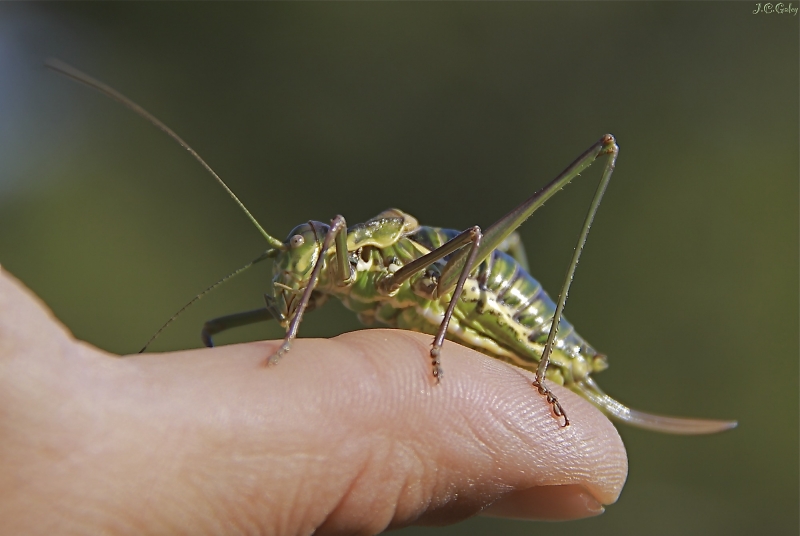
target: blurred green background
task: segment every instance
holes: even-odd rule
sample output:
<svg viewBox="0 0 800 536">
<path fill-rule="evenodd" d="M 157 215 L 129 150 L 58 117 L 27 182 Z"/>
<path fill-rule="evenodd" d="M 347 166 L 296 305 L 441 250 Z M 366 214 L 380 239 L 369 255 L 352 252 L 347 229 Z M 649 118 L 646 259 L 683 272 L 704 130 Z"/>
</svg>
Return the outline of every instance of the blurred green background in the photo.
<svg viewBox="0 0 800 536">
<path fill-rule="evenodd" d="M 264 241 L 194 160 L 165 136 L 121 106 L 42 67 L 45 58 L 59 57 L 127 94 L 175 129 L 222 175 L 270 232 L 283 238 L 296 223 L 343 214 L 353 224 L 395 205 L 427 224 L 456 228 L 489 224 L 549 180 L 606 131 L 616 135 L 621 148 L 617 169 L 591 234 L 565 311 L 591 344 L 610 355 L 611 369 L 598 377 L 607 392 L 639 409 L 662 413 L 739 419 L 739 429 L 713 437 L 673 437 L 621 427 L 630 457 L 630 476 L 619 502 L 596 519 L 554 525 L 476 518 L 448 528 L 406 528 L 402 534 L 721 534 L 798 534 L 798 18 L 790 15 L 753 15 L 754 3 L 683 3 L 331 4 L 0 4 L 0 263 L 41 296 L 75 335 L 114 353 L 135 352 L 160 324 L 197 292 L 262 252 Z M 599 174 L 598 167 L 553 199 L 521 229 L 535 276 L 556 293 Z M 257 268 L 204 299 L 157 342 L 155 350 L 198 346 L 202 320 L 262 304 L 269 268 Z M 359 326 L 338 304 L 329 304 L 304 322 L 302 336 L 330 336 Z M 281 336 L 280 328 L 263 325 L 221 337 L 220 342 Z"/>
</svg>

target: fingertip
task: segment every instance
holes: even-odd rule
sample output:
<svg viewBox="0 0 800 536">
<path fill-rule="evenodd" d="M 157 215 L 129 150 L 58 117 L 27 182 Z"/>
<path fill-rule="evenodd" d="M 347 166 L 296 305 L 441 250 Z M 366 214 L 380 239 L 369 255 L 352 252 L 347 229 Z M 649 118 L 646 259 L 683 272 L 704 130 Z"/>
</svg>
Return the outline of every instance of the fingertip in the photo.
<svg viewBox="0 0 800 536">
<path fill-rule="evenodd" d="M 517 500 L 502 499 L 520 507 L 520 518 L 554 519 L 554 504 L 562 500 L 568 502 L 556 517 L 568 519 L 598 515 L 602 510 L 601 504 L 611 504 L 617 500 L 627 476 L 627 458 L 625 448 L 615 427 L 597 408 L 571 391 L 556 385 L 551 386 L 572 422 L 567 428 L 553 415 L 551 406 L 531 385 L 533 374 L 448 341 L 442 349 L 442 367 L 448 372 L 440 384 L 424 390 L 433 403 L 417 409 L 417 416 L 437 429 L 438 436 L 430 451 L 451 462 L 456 461 L 461 471 L 479 473 L 485 470 L 483 455 L 488 452 L 491 458 L 491 470 L 481 476 L 496 478 L 510 489 L 520 490 Z M 362 348 L 373 348 L 380 343 L 381 351 L 370 351 L 376 360 L 382 359 L 385 367 L 398 367 L 403 361 L 416 369 L 412 375 L 407 371 L 394 376 L 416 379 L 423 375 L 431 376 L 428 366 L 429 335 L 397 330 L 367 330 L 344 335 L 338 339 Z M 548 505 L 543 512 L 523 506 L 525 497 L 540 499 Z M 405 404 L 413 403 L 407 380 L 399 395 Z M 458 456 L 453 449 L 463 453 L 471 452 L 472 456 Z M 503 511 L 513 512 L 507 505 Z"/>
<path fill-rule="evenodd" d="M 557 521 L 571 520 L 597 516 L 603 513 L 605 509 L 601 503 L 587 490 L 579 485 L 558 485 L 554 486 L 542 486 L 511 492 L 486 508 L 480 514 L 492 517 L 499 517 L 511 519 Z"/>
</svg>

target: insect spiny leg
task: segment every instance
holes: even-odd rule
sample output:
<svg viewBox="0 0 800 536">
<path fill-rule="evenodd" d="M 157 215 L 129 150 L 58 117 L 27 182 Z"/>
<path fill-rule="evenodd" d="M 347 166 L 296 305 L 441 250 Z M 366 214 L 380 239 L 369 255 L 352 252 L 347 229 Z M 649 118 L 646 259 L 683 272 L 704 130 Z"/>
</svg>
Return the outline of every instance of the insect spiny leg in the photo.
<svg viewBox="0 0 800 536">
<path fill-rule="evenodd" d="M 474 226 L 449 241 L 460 248 L 462 243 L 466 244 L 472 242 L 466 262 L 463 268 L 439 328 L 432 344 L 430 355 L 432 360 L 433 374 L 438 384 L 443 375 L 440 359 L 440 352 L 447 330 L 449 323 L 462 292 L 467 278 L 473 267 L 483 234 L 479 226 Z"/>
<path fill-rule="evenodd" d="M 347 232 L 346 220 L 343 216 L 337 215 L 332 221 L 327 233 L 322 241 L 317 259 L 315 263 L 307 284 L 297 305 L 292 319 L 287 329 L 283 344 L 276 353 L 268 357 L 266 361 L 267 366 L 276 364 L 283 355 L 289 351 L 292 341 L 296 338 L 298 329 L 305 311 L 311 300 L 311 296 L 319 278 L 324 262 L 326 252 L 330 249 L 338 235 L 343 232 Z M 314 222 L 309 222 L 312 226 Z"/>
</svg>

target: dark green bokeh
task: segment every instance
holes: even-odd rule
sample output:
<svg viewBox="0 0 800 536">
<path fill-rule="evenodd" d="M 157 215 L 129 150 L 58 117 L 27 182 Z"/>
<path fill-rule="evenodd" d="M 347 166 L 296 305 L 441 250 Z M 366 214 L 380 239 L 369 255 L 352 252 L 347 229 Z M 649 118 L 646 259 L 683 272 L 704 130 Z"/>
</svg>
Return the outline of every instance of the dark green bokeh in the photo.
<svg viewBox="0 0 800 536">
<path fill-rule="evenodd" d="M 664 413 L 740 419 L 739 429 L 718 436 L 687 438 L 621 429 L 630 457 L 630 477 L 619 502 L 599 518 L 566 524 L 532 524 L 479 518 L 446 529 L 406 529 L 406 534 L 798 534 L 798 18 L 791 15 L 753 15 L 750 3 L 382 4 L 186 4 L 0 4 L 0 263 L 38 293 L 77 336 L 113 352 L 134 352 L 165 319 L 199 290 L 259 254 L 264 242 L 202 169 L 171 141 L 122 107 L 41 67 L 45 57 L 57 56 L 128 94 L 186 138 L 223 176 L 269 231 L 281 237 L 305 219 L 327 220 L 338 213 L 357 223 L 392 205 L 407 210 L 426 224 L 458 228 L 489 224 L 560 171 L 604 132 L 614 132 L 622 148 L 617 170 L 593 230 L 567 306 L 567 316 L 591 343 L 611 356 L 611 369 L 597 378 L 606 391 L 638 408 Z M 595 169 L 550 202 L 521 229 L 536 275 L 553 293 L 558 287 L 599 173 Z M 156 350 L 198 346 L 201 320 L 261 304 L 269 273 L 259 268 L 203 300 L 158 341 Z M 304 322 L 303 336 L 330 336 L 359 326 L 333 303 Z M 262 326 L 230 335 L 221 342 L 282 335 L 276 326 Z"/>
</svg>

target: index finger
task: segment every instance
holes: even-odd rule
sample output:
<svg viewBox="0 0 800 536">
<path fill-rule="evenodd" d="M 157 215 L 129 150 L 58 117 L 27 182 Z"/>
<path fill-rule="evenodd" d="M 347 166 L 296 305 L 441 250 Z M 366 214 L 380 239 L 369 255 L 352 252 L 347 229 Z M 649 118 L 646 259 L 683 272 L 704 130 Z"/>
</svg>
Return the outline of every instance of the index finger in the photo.
<svg viewBox="0 0 800 536">
<path fill-rule="evenodd" d="M 263 450 L 272 462 L 262 465 L 263 490 L 277 510 L 302 512 L 326 526 L 368 527 L 377 531 L 406 524 L 451 522 L 485 509 L 491 515 L 528 519 L 574 519 L 602 513 L 602 505 L 616 501 L 628 472 L 625 451 L 616 429 L 596 408 L 564 388 L 554 387 L 572 421 L 567 429 L 552 415 L 550 406 L 531 385 L 528 373 L 453 343 L 446 343 L 441 356 L 447 376 L 437 385 L 430 374 L 428 335 L 396 330 L 363 330 L 327 340 L 299 339 L 275 367 L 263 364 L 281 342 L 274 341 L 132 358 L 157 378 L 162 392 L 173 377 L 181 381 L 170 388 L 202 394 L 197 411 L 240 413 L 244 418 L 227 421 L 236 426 L 224 451 Z M 299 469 L 293 461 L 299 456 L 308 461 Z M 294 520 L 302 528 L 309 518 Z"/>
</svg>

